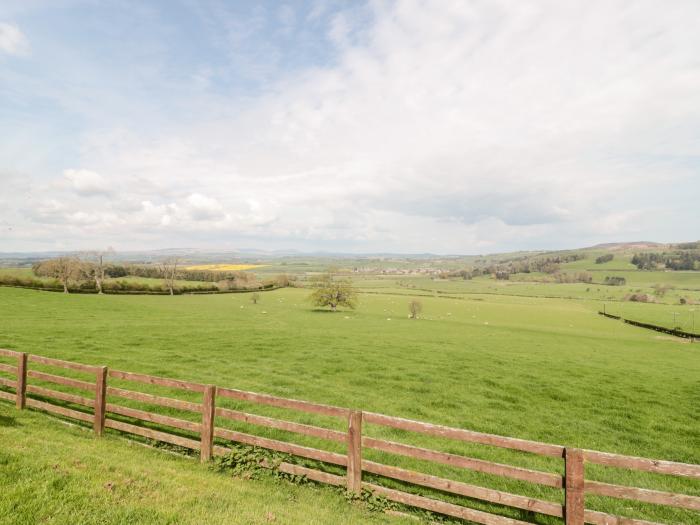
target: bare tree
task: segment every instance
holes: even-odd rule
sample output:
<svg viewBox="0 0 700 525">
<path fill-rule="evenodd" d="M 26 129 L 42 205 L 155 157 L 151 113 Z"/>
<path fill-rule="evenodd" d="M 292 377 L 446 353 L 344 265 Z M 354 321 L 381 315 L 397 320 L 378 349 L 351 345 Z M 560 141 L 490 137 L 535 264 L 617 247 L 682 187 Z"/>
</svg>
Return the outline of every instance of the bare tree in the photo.
<svg viewBox="0 0 700 525">
<path fill-rule="evenodd" d="M 276 282 L 277 286 L 282 287 L 286 287 L 290 286 L 290 280 L 288 275 L 284 274 L 281 274 L 276 277 Z"/>
<path fill-rule="evenodd" d="M 72 282 L 79 281 L 81 277 L 80 260 L 76 257 L 65 256 L 42 262 L 37 272 L 37 275 L 43 275 L 57 279 L 63 286 L 64 293 L 69 293 L 69 286 Z"/>
<path fill-rule="evenodd" d="M 414 299 L 410 301 L 408 306 L 411 320 L 412 319 L 417 319 L 419 314 L 422 312 L 422 304 L 419 300 Z"/>
<path fill-rule="evenodd" d="M 257 304 L 259 302 L 260 298 L 260 294 L 256 292 L 254 292 L 253 294 L 252 292 L 251 298 L 250 298 L 253 303 L 253 304 Z"/>
<path fill-rule="evenodd" d="M 98 294 L 103 294 L 103 284 L 105 277 L 105 259 L 114 253 L 114 251 L 111 247 L 104 251 L 94 251 L 86 252 L 83 256 L 84 263 L 83 266 L 83 271 L 86 277 L 95 281 L 95 285 Z"/>
<path fill-rule="evenodd" d="M 171 257 L 162 261 L 159 265 L 160 270 L 163 276 L 164 281 L 164 285 L 169 292 L 171 296 L 174 295 L 175 283 L 177 276 L 178 266 L 181 262 L 178 257 Z"/>
</svg>

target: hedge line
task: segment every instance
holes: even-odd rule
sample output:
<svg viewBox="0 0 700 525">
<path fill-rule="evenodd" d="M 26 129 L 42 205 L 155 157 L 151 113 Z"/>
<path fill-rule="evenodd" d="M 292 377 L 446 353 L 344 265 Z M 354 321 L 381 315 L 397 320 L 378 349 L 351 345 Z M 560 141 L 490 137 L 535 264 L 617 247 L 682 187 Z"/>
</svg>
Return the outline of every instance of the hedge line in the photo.
<svg viewBox="0 0 700 525">
<path fill-rule="evenodd" d="M 103 282 L 103 293 L 108 294 L 145 295 L 169 295 L 169 291 L 160 286 L 152 286 L 147 284 L 122 281 Z M 61 283 L 55 280 L 48 281 L 31 278 L 8 276 L 0 276 L 0 286 L 56 292 L 64 292 L 63 287 Z M 258 288 L 221 290 L 216 285 L 207 283 L 206 285 L 196 286 L 184 286 L 174 289 L 174 295 L 192 294 L 246 293 L 260 291 L 271 291 L 281 287 L 271 283 L 266 284 Z M 69 293 L 97 294 L 94 282 L 85 282 L 77 286 L 69 286 Z"/>
<path fill-rule="evenodd" d="M 626 319 L 599 311 L 598 313 L 606 317 L 619 320 L 621 319 L 624 323 L 672 335 L 679 337 L 693 340 L 696 339 L 700 340 L 700 334 L 696 334 L 676 329 L 670 329 L 662 326 Z"/>
</svg>

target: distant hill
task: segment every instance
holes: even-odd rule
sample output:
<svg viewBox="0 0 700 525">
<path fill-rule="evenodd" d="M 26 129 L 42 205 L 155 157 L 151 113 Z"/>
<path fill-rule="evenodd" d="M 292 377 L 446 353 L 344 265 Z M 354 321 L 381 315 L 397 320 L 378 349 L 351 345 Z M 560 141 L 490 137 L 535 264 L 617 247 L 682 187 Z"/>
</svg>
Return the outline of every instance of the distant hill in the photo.
<svg viewBox="0 0 700 525">
<path fill-rule="evenodd" d="M 621 250 L 636 250 L 651 249 L 668 248 L 670 244 L 646 241 L 635 241 L 631 242 L 603 243 L 592 246 L 590 249 L 602 249 L 614 251 Z"/>
</svg>

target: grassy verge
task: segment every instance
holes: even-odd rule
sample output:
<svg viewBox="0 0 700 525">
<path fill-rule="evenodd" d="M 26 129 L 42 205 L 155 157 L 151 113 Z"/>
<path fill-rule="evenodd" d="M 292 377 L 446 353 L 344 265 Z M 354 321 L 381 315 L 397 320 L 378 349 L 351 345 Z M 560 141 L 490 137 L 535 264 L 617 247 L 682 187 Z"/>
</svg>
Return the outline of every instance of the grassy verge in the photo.
<svg viewBox="0 0 700 525">
<path fill-rule="evenodd" d="M 340 492 L 314 485 L 298 486 L 283 480 L 263 479 L 243 479 L 216 472 L 194 460 L 145 447 L 111 435 L 98 440 L 88 430 L 63 424 L 53 417 L 29 411 L 19 412 L 5 402 L 0 403 L 0 525 L 62 524 L 68 525 L 185 524 L 395 524 L 416 523 L 411 520 L 370 512 L 361 505 L 348 503 Z"/>
</svg>

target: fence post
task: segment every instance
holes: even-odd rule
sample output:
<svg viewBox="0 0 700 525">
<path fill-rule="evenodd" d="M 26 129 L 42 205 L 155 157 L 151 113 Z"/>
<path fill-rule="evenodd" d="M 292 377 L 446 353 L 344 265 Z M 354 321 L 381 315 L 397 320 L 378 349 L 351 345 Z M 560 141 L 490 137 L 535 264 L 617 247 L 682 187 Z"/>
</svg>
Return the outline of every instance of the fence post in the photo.
<svg viewBox="0 0 700 525">
<path fill-rule="evenodd" d="M 97 436 L 102 436 L 105 424 L 106 400 L 107 374 L 108 370 L 106 366 L 102 366 L 97 369 L 96 374 L 96 385 L 94 409 L 94 418 L 93 427 L 94 431 Z"/>
<path fill-rule="evenodd" d="M 572 448 L 565 448 L 565 525 L 583 525 L 585 504 L 584 499 L 584 458 L 582 449 Z"/>
<path fill-rule="evenodd" d="M 362 411 L 351 411 L 348 418 L 347 447 L 347 490 L 356 494 L 361 494 L 362 472 L 362 445 L 361 441 L 362 437 Z"/>
<path fill-rule="evenodd" d="M 28 359 L 27 353 L 20 353 L 18 356 L 16 390 L 16 407 L 21 410 L 25 408 L 26 402 L 27 365 Z"/>
<path fill-rule="evenodd" d="M 216 387 L 212 385 L 206 385 L 203 397 L 203 405 L 201 431 L 201 438 L 200 459 L 202 463 L 210 460 L 212 455 L 214 428 L 215 407 Z"/>
</svg>

